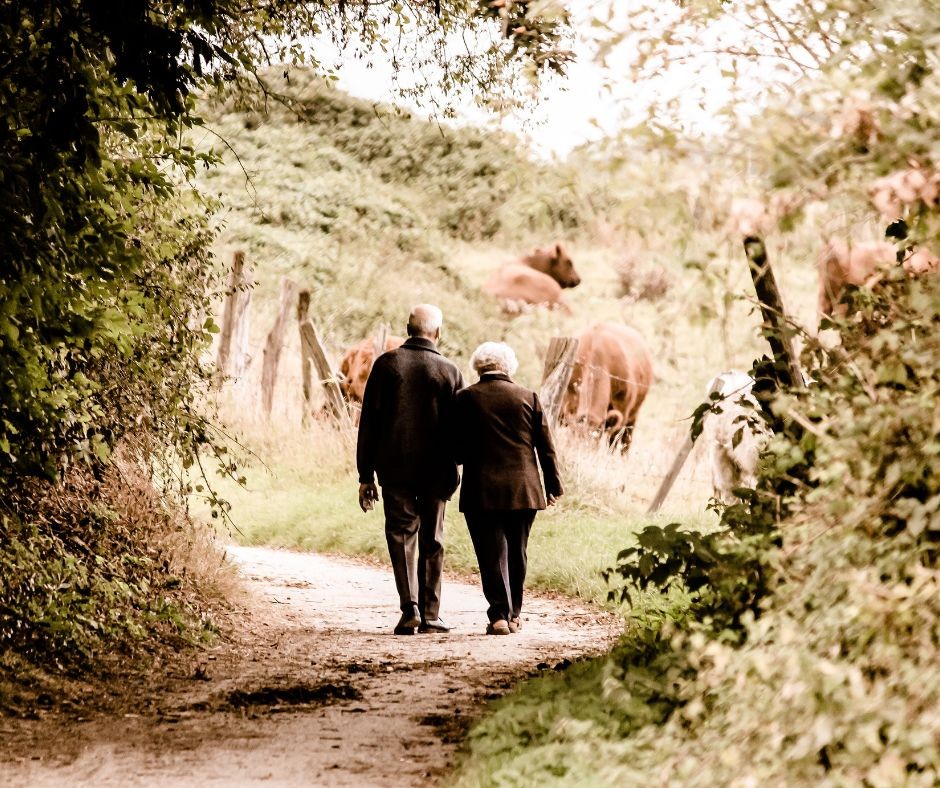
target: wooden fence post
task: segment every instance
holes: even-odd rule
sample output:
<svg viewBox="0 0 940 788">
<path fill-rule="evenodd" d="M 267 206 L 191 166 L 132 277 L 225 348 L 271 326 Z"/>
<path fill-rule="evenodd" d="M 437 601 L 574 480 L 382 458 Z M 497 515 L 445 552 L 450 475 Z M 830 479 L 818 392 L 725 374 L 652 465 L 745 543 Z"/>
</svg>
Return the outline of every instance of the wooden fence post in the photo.
<svg viewBox="0 0 940 788">
<path fill-rule="evenodd" d="M 305 354 L 301 337 L 301 369 L 303 400 L 303 415 L 302 420 L 305 424 L 311 410 L 312 390 L 312 372 L 310 362 Z M 303 289 L 298 293 L 297 311 L 298 329 L 308 317 L 311 295 L 309 290 Z"/>
<path fill-rule="evenodd" d="M 572 372 L 575 356 L 579 343 L 578 339 L 567 337 L 553 337 L 550 341 L 545 360 L 540 391 L 540 399 L 550 424 L 555 424 L 559 419 L 563 400 Z"/>
<path fill-rule="evenodd" d="M 350 426 L 349 415 L 336 377 L 332 370 L 312 321 L 308 319 L 300 324 L 303 363 L 307 366 L 311 364 L 315 367 L 319 378 L 325 389 L 329 408 L 342 426 Z M 307 406 L 309 411 L 309 400 Z"/>
<path fill-rule="evenodd" d="M 343 428 L 351 425 L 349 415 L 337 378 L 330 365 L 313 323 L 310 319 L 306 318 L 299 323 L 301 342 L 301 355 L 303 374 L 304 406 L 304 420 L 310 414 L 312 393 L 311 365 L 315 368 L 318 376 L 325 390 L 328 407 Z M 309 293 L 307 293 L 306 306 L 309 306 Z M 300 293 L 303 300 L 304 293 Z"/>
<path fill-rule="evenodd" d="M 660 485 L 654 498 L 647 511 L 648 515 L 657 512 L 665 500 L 694 445 L 690 429 L 680 447 L 669 470 Z M 708 393 L 708 401 L 712 403 L 712 394 L 720 390 L 722 381 L 716 379 Z M 702 426 L 710 414 L 707 410 L 701 417 Z"/>
<path fill-rule="evenodd" d="M 780 382 L 784 385 L 803 386 L 803 379 L 797 356 L 793 347 L 791 330 L 787 323 L 786 314 L 780 292 L 768 259 L 764 242 L 757 236 L 747 236 L 744 240 L 744 248 L 763 319 L 763 333 L 769 344 L 772 352 Z"/>
<path fill-rule="evenodd" d="M 248 331 L 252 278 L 250 273 L 244 269 L 245 253 L 241 250 L 234 252 L 231 272 L 229 276 L 226 296 L 224 304 L 216 367 L 220 376 L 240 377 L 244 372 L 248 363 Z"/>
<path fill-rule="evenodd" d="M 266 416 L 270 417 L 273 406 L 273 400 L 280 358 L 284 343 L 284 337 L 289 312 L 294 300 L 296 288 L 296 284 L 289 279 L 285 278 L 282 283 L 278 313 L 273 326 L 267 336 L 263 354 L 262 376 L 261 380 L 263 409 Z"/>
</svg>

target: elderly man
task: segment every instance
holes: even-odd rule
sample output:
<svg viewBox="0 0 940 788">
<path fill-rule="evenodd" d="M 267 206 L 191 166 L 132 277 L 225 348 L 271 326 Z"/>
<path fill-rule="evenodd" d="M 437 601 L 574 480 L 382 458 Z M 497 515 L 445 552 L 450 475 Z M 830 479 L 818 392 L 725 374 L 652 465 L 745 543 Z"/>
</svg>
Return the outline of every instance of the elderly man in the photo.
<svg viewBox="0 0 940 788">
<path fill-rule="evenodd" d="M 519 365 L 509 345 L 486 341 L 471 356 L 471 365 L 480 377 L 479 382 L 458 393 L 455 411 L 455 453 L 464 470 L 460 501 L 478 561 L 483 592 L 488 604 L 487 635 L 509 635 L 522 629 L 521 613 L 527 565 L 527 541 L 537 511 L 552 505 L 563 492 L 549 425 L 536 393 L 513 382 L 510 377 Z"/>
<path fill-rule="evenodd" d="M 437 349 L 443 318 L 440 308 L 423 303 L 412 310 L 407 327 L 408 338 L 400 348 L 384 353 L 376 359 L 364 392 L 358 437 L 359 505 L 367 513 L 378 499 L 375 474 L 383 491 L 386 538 L 403 615 L 393 631 L 398 635 L 450 631 L 439 617 L 443 555 L 443 519 L 446 502 L 456 490 L 459 476 L 445 432 L 451 422 L 456 393 L 464 386 L 458 367 L 443 357 Z"/>
</svg>

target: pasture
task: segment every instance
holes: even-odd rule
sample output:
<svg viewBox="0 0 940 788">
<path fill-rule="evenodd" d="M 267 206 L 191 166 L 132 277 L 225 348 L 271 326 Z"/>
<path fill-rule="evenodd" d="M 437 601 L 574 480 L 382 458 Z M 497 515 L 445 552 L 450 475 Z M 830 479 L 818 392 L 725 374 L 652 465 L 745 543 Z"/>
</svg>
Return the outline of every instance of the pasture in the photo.
<svg viewBox="0 0 940 788">
<path fill-rule="evenodd" d="M 680 522 L 706 528 L 716 517 L 705 509 L 712 490 L 707 458 L 700 445 L 691 453 L 661 513 L 652 519 L 644 514 L 686 433 L 709 380 L 721 370 L 749 368 L 752 359 L 765 352 L 743 251 L 717 220 L 695 230 L 667 224 L 641 235 L 624 204 L 600 215 L 586 194 L 600 174 L 531 163 L 512 141 L 406 118 L 326 89 L 305 84 L 303 95 L 333 109 L 299 120 L 278 109 L 267 115 L 218 107 L 212 126 L 238 153 L 206 176 L 207 188 L 224 195 L 227 209 L 215 250 L 224 261 L 243 248 L 256 282 L 252 292 L 247 373 L 224 388 L 221 414 L 254 456 L 246 462 L 247 492 L 226 485 L 236 537 L 251 542 L 352 553 L 386 560 L 380 517 L 363 518 L 355 502 L 354 431 L 343 434 L 321 421 L 302 426 L 299 337 L 290 323 L 270 419 L 261 411 L 260 378 L 264 341 L 274 319 L 283 277 L 311 290 L 311 313 L 335 369 L 344 351 L 384 323 L 401 335 L 410 306 L 421 301 L 437 303 L 446 314 L 441 348 L 472 382 L 466 359 L 480 341 L 499 340 L 512 344 L 520 360 L 519 383 L 538 389 L 547 345 L 553 336 L 575 336 L 597 320 L 615 320 L 634 327 L 647 339 L 653 354 L 654 382 L 639 417 L 632 447 L 626 457 L 560 429 L 557 434 L 567 490 L 557 509 L 540 516 L 532 544 L 533 584 L 603 598 L 600 570 L 610 565 L 636 529 L 649 522 Z M 532 306 L 509 318 L 481 288 L 494 270 L 534 248 L 563 240 L 583 281 L 563 292 L 572 313 Z M 769 235 L 768 245 L 789 311 L 805 326 L 813 325 L 815 305 L 815 232 L 807 228 L 785 236 Z M 452 505 L 448 516 L 449 568 L 469 571 L 475 565 L 462 521 Z M 531 209 L 519 227 L 506 221 L 507 198 L 525 206 L 544 202 L 543 216 Z M 441 202 L 441 192 L 481 201 L 453 227 L 453 202 Z M 503 162 L 505 176 L 474 165 L 482 154 Z M 673 210 L 692 210 L 690 195 L 668 193 Z M 667 199 L 650 184 L 649 201 Z M 571 227 L 551 218 L 574 214 Z M 356 117 L 358 138 L 345 124 Z M 628 199 L 644 201 L 634 186 Z M 660 284 L 645 293 L 645 281 Z"/>
</svg>

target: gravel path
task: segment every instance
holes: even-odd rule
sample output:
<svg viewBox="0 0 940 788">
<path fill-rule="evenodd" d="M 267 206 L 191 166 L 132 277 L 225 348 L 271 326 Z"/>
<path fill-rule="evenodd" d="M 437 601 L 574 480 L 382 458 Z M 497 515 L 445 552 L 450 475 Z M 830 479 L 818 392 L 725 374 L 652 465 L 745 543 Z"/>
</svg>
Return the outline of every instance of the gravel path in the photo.
<svg viewBox="0 0 940 788">
<path fill-rule="evenodd" d="M 442 616 L 455 629 L 451 634 L 396 637 L 390 633 L 398 615 L 391 570 L 351 560 L 262 548 L 231 547 L 228 551 L 243 573 L 248 595 L 234 636 L 191 659 L 187 658 L 154 673 L 142 686 L 122 688 L 127 699 L 118 712 L 79 716 L 56 711 L 32 720 L 0 720 L 0 785 L 267 785 L 412 786 L 444 782 L 467 724 L 482 713 L 482 702 L 504 693 L 519 677 L 563 665 L 565 660 L 606 650 L 619 633 L 619 619 L 577 601 L 530 595 L 523 616 L 523 632 L 509 637 L 484 636 L 485 602 L 477 584 L 447 579 L 444 586 Z"/>
</svg>

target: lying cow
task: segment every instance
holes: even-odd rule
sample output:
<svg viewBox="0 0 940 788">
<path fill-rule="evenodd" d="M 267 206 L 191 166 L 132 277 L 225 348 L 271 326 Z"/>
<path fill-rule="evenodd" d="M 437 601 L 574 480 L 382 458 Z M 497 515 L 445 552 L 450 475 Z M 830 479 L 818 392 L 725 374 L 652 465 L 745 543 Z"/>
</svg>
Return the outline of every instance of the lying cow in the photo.
<svg viewBox="0 0 940 788">
<path fill-rule="evenodd" d="M 759 454 L 769 435 L 769 431 L 759 415 L 759 406 L 751 391 L 755 381 L 748 374 L 738 371 L 729 371 L 716 376 L 708 385 L 708 393 L 716 392 L 721 398 L 714 403 L 717 411 L 708 415 L 703 426 L 703 434 L 711 467 L 714 496 L 720 503 L 729 504 L 736 501 L 733 490 L 737 488 L 755 488 Z"/>
<path fill-rule="evenodd" d="M 554 278 L 520 263 L 513 263 L 505 266 L 495 272 L 483 286 L 484 291 L 500 300 L 506 313 L 517 314 L 527 305 L 541 305 L 571 311 L 562 294 L 562 288 Z"/>
<path fill-rule="evenodd" d="M 581 334 L 571 376 L 562 404 L 562 417 L 565 422 L 586 427 L 594 433 L 606 432 L 610 443 L 620 442 L 623 452 L 629 448 L 638 412 L 647 394 L 653 378 L 651 354 L 644 339 L 636 330 L 618 323 L 602 322 L 592 326 Z"/>
<path fill-rule="evenodd" d="M 551 248 L 537 248 L 527 255 L 520 258 L 517 262 L 549 276 L 555 280 L 561 288 L 569 288 L 576 287 L 581 283 L 581 279 L 574 266 L 573 262 L 561 243 L 556 243 Z"/>
<path fill-rule="evenodd" d="M 371 337 L 361 341 L 349 349 L 342 358 L 339 369 L 341 378 L 339 383 L 342 394 L 347 403 L 360 405 L 363 399 L 365 387 L 375 359 L 375 339 Z M 405 340 L 400 337 L 389 335 L 386 340 L 384 349 L 386 352 L 402 345 Z"/>
<path fill-rule="evenodd" d="M 505 311 L 511 314 L 516 314 L 527 305 L 543 305 L 552 308 L 558 307 L 571 312 L 562 295 L 562 289 L 578 286 L 581 280 L 570 257 L 560 242 L 549 248 L 538 248 L 514 262 L 506 265 L 496 271 L 483 286 L 484 291 L 501 300 Z"/>
<path fill-rule="evenodd" d="M 897 248 L 892 244 L 882 241 L 858 243 L 850 246 L 841 240 L 830 239 L 824 246 L 819 255 L 819 286 L 818 305 L 820 316 L 845 315 L 845 308 L 839 304 L 847 286 L 867 286 L 873 284 L 882 273 L 890 269 L 897 261 Z M 940 261 L 924 248 L 908 251 L 901 263 L 907 272 L 915 275 L 937 270 L 940 266 Z"/>
</svg>

